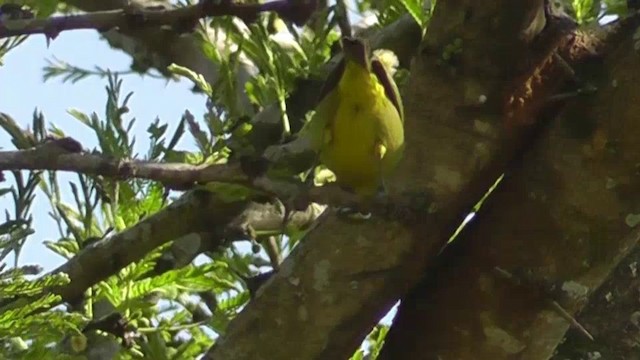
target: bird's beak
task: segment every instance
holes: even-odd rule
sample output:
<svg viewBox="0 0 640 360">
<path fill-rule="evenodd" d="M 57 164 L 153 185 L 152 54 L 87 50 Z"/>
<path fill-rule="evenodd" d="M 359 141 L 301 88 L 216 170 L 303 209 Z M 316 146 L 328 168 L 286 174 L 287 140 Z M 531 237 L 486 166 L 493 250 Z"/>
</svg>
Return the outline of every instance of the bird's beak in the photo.
<svg viewBox="0 0 640 360">
<path fill-rule="evenodd" d="M 368 51 L 366 46 L 363 40 L 355 38 L 349 37 L 344 37 L 342 40 L 342 46 L 345 59 L 353 61 L 357 63 L 363 67 L 367 69 L 369 68 L 368 55 Z"/>
</svg>

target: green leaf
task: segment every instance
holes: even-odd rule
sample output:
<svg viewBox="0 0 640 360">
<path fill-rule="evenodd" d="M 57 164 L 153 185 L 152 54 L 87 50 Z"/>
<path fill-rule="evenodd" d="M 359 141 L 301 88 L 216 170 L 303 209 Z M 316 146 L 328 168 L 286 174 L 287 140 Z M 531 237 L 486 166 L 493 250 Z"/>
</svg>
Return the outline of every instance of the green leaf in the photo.
<svg viewBox="0 0 640 360">
<path fill-rule="evenodd" d="M 358 349 L 355 354 L 351 357 L 351 360 L 363 360 L 364 358 L 364 351 L 362 349 Z"/>
<path fill-rule="evenodd" d="M 166 68 L 171 72 L 171 73 L 188 78 L 201 90 L 208 96 L 211 97 L 213 94 L 213 90 L 210 84 L 205 80 L 203 76 L 185 67 L 173 63 Z"/>
<path fill-rule="evenodd" d="M 215 275 L 215 270 L 221 267 L 222 263 L 212 263 L 198 266 L 190 265 L 181 269 L 167 272 L 159 276 L 137 281 L 130 287 L 129 291 L 130 297 L 134 298 L 146 295 L 153 291 L 168 294 L 171 298 L 177 296 L 176 290 L 196 292 L 208 290 L 216 286 L 229 286 L 230 284 Z"/>
<path fill-rule="evenodd" d="M 425 16 L 423 8 L 423 0 L 402 0 L 401 2 L 406 10 L 423 29 L 425 25 Z"/>
<path fill-rule="evenodd" d="M 4 298 L 8 298 L 20 296 L 32 296 L 42 292 L 48 287 L 62 286 L 67 284 L 71 281 L 65 273 L 59 273 L 58 274 L 48 275 L 42 277 L 35 280 L 27 280 L 22 276 L 17 276 L 10 282 L 0 284 L 1 288 L 0 297 Z"/>
<path fill-rule="evenodd" d="M 572 0 L 572 6 L 575 13 L 576 20 L 581 24 L 589 22 L 594 21 L 598 15 L 600 11 L 600 0 Z"/>
<path fill-rule="evenodd" d="M 182 118 L 181 119 L 172 138 L 169 143 L 166 149 L 166 151 L 170 151 L 174 149 L 180 139 L 183 135 L 185 131 L 185 120 L 186 119 Z"/>
<path fill-rule="evenodd" d="M 29 8 L 33 9 L 37 11 L 37 18 L 43 18 L 48 17 L 56 11 L 58 7 L 58 0 L 27 0 L 20 3 L 29 6 Z"/>
<path fill-rule="evenodd" d="M 57 241 L 45 241 L 43 242 L 46 247 L 54 252 L 59 255 L 67 259 L 69 259 L 76 255 L 79 251 L 78 243 L 74 240 L 68 239 L 62 239 Z"/>
<path fill-rule="evenodd" d="M 148 341 L 144 343 L 143 348 L 145 355 L 152 359 L 165 360 L 170 360 L 167 356 L 168 349 L 166 343 L 159 332 L 155 332 L 147 335 Z"/>
<path fill-rule="evenodd" d="M 69 114 L 73 117 L 81 122 L 85 125 L 89 127 L 92 127 L 93 123 L 90 117 L 84 113 L 76 109 L 68 109 L 67 112 Z"/>
</svg>

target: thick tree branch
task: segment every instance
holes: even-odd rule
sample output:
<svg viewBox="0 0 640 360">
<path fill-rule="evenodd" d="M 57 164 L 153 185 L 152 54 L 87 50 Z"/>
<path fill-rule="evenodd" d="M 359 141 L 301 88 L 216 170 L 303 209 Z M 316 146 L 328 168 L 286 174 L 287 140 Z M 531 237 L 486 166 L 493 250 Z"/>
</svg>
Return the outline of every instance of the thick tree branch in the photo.
<svg viewBox="0 0 640 360">
<path fill-rule="evenodd" d="M 66 285 L 52 291 L 62 296 L 63 301 L 73 302 L 79 299 L 87 288 L 114 274 L 129 264 L 140 260 L 155 248 L 170 241 L 191 241 L 195 239 L 201 245 L 195 248 L 203 250 L 215 249 L 236 238 L 238 231 L 230 228 L 230 224 L 239 227 L 249 228 L 257 232 L 277 232 L 281 231 L 284 212 L 278 205 L 267 203 L 258 203 L 246 200 L 231 202 L 217 198 L 215 194 L 204 192 L 196 192 L 187 194 L 159 212 L 143 220 L 134 226 L 107 238 L 91 244 L 67 262 L 55 270 L 54 273 L 62 272 L 68 274 L 72 282 Z M 301 231 L 310 228 L 325 209 L 313 204 L 303 211 L 295 212 L 289 222 L 289 226 Z M 208 234 L 208 238 L 201 238 L 201 234 Z"/>
<path fill-rule="evenodd" d="M 566 337 L 558 347 L 551 360 L 593 358 L 600 354 L 602 359 L 633 359 L 638 353 L 638 339 L 640 335 L 640 313 L 637 306 L 640 289 L 640 276 L 638 276 L 638 266 L 640 262 L 640 248 L 636 245 L 631 254 L 624 259 L 610 275 L 606 282 L 595 292 L 590 296 L 589 303 L 577 316 L 579 322 L 592 332 L 595 337 L 595 341 L 590 341 L 581 336 L 579 332 L 572 329 L 567 332 Z M 636 227 L 637 232 L 640 228 Z"/>
<path fill-rule="evenodd" d="M 61 143 L 78 143 L 70 137 L 51 141 L 26 150 L 0 151 L 0 170 L 36 170 L 69 171 L 90 175 L 99 175 L 124 180 L 135 178 L 155 180 L 167 185 L 205 183 L 213 181 L 232 182 L 246 181 L 247 177 L 238 166 L 218 164 L 193 165 L 182 163 L 163 163 L 135 160 L 115 159 L 98 154 L 68 151 L 62 147 Z M 0 116 L 7 116 L 1 113 Z"/>
<path fill-rule="evenodd" d="M 116 10 L 102 11 L 78 15 L 62 16 L 55 16 L 44 19 L 17 19 L 0 21 L 0 38 L 22 35 L 43 34 L 50 38 L 54 38 L 61 32 L 70 30 L 91 29 L 106 31 L 114 28 L 129 29 L 170 25 L 181 31 L 191 31 L 199 19 L 207 17 L 220 16 L 235 16 L 246 22 L 253 22 L 261 12 L 274 11 L 285 20 L 292 21 L 298 25 L 303 25 L 315 9 L 316 1 L 301 2 L 288 0 L 277 0 L 261 4 L 249 4 L 233 3 L 229 1 L 219 1 L 205 0 L 197 4 L 178 8 L 166 9 L 162 6 L 156 7 L 139 8 L 131 6 Z"/>
<path fill-rule="evenodd" d="M 640 97 L 636 89 L 640 76 L 636 61 L 634 26 L 600 39 L 600 48 L 609 51 L 601 58 L 594 58 L 576 68 L 576 73 L 600 89 L 588 98 L 577 98 L 563 110 L 530 151 L 510 168 L 501 185 L 487 201 L 474 221 L 452 245 L 415 290 L 403 300 L 381 355 L 381 359 L 411 358 L 416 359 L 449 358 L 462 359 L 550 359 L 571 323 L 549 302 L 556 301 L 572 316 L 583 308 L 593 293 L 640 240 L 637 212 L 640 195 L 637 190 L 640 183 L 635 165 L 640 161 L 637 139 L 640 134 L 637 118 Z M 495 267 L 506 269 L 529 286 L 518 286 L 494 274 Z M 583 322 L 584 327 L 598 340 L 600 329 Z M 588 45 L 589 36 L 576 41 Z M 585 343 L 591 342 L 580 332 Z M 628 19 L 635 24 L 639 19 Z"/>
</svg>

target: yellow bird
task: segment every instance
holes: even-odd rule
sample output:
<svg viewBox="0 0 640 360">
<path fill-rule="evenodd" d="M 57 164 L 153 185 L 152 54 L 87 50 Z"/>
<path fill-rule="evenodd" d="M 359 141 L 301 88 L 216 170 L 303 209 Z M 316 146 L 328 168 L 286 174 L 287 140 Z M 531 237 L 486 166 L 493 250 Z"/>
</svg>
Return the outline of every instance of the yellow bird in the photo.
<svg viewBox="0 0 640 360">
<path fill-rule="evenodd" d="M 337 183 L 353 191 L 364 200 L 373 198 L 380 189 L 386 192 L 385 179 L 392 172 L 402 156 L 404 146 L 403 107 L 398 89 L 391 75 L 377 56 L 370 59 L 367 45 L 360 39 L 346 37 L 342 39 L 343 58 L 326 80 L 314 116 L 300 133 L 311 136 L 311 143 L 321 162 L 336 175 Z"/>
</svg>

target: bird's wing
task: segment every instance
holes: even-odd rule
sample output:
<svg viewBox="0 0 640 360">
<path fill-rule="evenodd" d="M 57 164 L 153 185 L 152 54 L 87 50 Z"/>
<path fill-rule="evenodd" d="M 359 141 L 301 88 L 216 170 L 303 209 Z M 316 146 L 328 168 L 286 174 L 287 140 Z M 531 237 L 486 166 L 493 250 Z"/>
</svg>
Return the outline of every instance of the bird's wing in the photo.
<svg viewBox="0 0 640 360">
<path fill-rule="evenodd" d="M 371 62 L 371 68 L 372 72 L 384 89 L 384 94 L 396 111 L 399 118 L 394 117 L 397 115 L 390 113 L 394 110 L 387 106 L 387 112 L 384 113 L 377 123 L 378 124 L 377 131 L 376 156 L 388 163 L 395 163 L 402 153 L 404 146 L 404 136 L 403 131 L 404 113 L 402 100 L 398 89 L 391 75 L 381 61 L 374 57 Z M 388 147 L 396 149 L 391 153 L 387 154 Z M 399 120 L 399 124 L 395 122 Z"/>
<path fill-rule="evenodd" d="M 372 71 L 380 83 L 383 87 L 386 95 L 398 112 L 402 121 L 404 122 L 404 113 L 402 100 L 397 86 L 394 81 L 390 74 L 380 60 L 374 58 L 371 62 Z"/>
<path fill-rule="evenodd" d="M 331 129 L 339 104 L 340 99 L 338 94 L 335 90 L 344 72 L 345 66 L 345 61 L 343 58 L 328 75 L 322 88 L 319 99 L 318 104 L 315 109 L 315 113 L 310 121 L 300 130 L 300 136 L 304 137 L 309 140 L 312 148 L 316 151 L 320 151 L 323 146 L 331 141 Z"/>
</svg>

